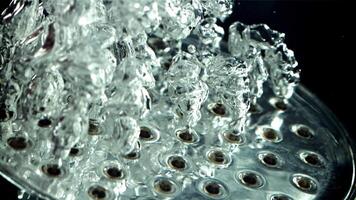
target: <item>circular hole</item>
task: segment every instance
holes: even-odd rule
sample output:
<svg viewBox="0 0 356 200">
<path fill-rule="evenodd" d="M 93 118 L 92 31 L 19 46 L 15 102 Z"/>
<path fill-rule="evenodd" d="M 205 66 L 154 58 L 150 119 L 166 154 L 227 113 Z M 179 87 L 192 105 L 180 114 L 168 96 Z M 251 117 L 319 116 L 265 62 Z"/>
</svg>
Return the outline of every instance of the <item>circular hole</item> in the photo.
<svg viewBox="0 0 356 200">
<path fill-rule="evenodd" d="M 197 136 L 192 132 L 187 129 L 183 130 L 176 131 L 178 132 L 176 134 L 177 136 L 182 142 L 189 143 L 193 143 L 197 140 Z"/>
<path fill-rule="evenodd" d="M 175 192 L 175 187 L 172 181 L 171 181 L 167 179 L 160 179 L 155 182 L 154 187 L 157 192 L 166 194 L 170 194 Z"/>
<path fill-rule="evenodd" d="M 140 133 L 139 135 L 140 139 L 145 140 L 152 140 L 154 138 L 153 135 L 152 131 L 148 128 L 146 127 L 141 127 L 140 129 Z"/>
<path fill-rule="evenodd" d="M 47 175 L 51 177 L 59 177 L 62 173 L 61 169 L 60 168 L 57 164 L 50 164 L 42 166 L 42 171 Z"/>
<path fill-rule="evenodd" d="M 316 184 L 315 181 L 310 178 L 306 176 L 298 175 L 297 175 L 293 177 L 292 181 L 294 186 L 301 190 L 305 192 L 309 192 L 311 193 L 315 192 L 316 188 Z"/>
<path fill-rule="evenodd" d="M 173 168 L 173 169 L 182 170 L 186 168 L 187 166 L 186 162 L 182 157 L 178 156 L 173 156 L 169 158 L 168 161 L 169 166 Z"/>
<path fill-rule="evenodd" d="M 224 137 L 227 142 L 232 143 L 240 144 L 243 143 L 244 140 L 243 139 L 242 135 L 229 132 L 225 132 L 227 133 L 224 133 Z"/>
<path fill-rule="evenodd" d="M 272 153 L 264 153 L 259 155 L 259 159 L 262 163 L 263 164 L 268 167 L 278 167 L 279 163 L 279 159 L 278 156 Z"/>
<path fill-rule="evenodd" d="M 262 111 L 261 107 L 257 104 L 251 104 L 248 112 L 254 114 L 261 113 Z"/>
<path fill-rule="evenodd" d="M 215 104 L 210 104 L 208 107 L 209 111 L 214 114 L 218 116 L 223 116 L 227 115 L 227 111 L 225 106 L 221 103 L 213 103 Z"/>
<path fill-rule="evenodd" d="M 198 190 L 208 198 L 203 198 L 206 199 L 224 199 L 228 196 L 228 192 L 229 193 L 227 188 L 221 181 L 212 179 L 207 179 L 209 180 L 204 180 L 200 183 L 198 187 L 199 187 Z"/>
<path fill-rule="evenodd" d="M 40 119 L 38 122 L 38 126 L 42 128 L 46 128 L 51 126 L 52 122 L 51 120 L 47 118 L 42 118 L 44 119 Z"/>
<path fill-rule="evenodd" d="M 95 200 L 102 200 L 106 198 L 107 196 L 107 190 L 104 188 L 100 186 L 93 186 L 91 187 L 90 187 L 88 192 L 90 197 Z"/>
<path fill-rule="evenodd" d="M 126 159 L 135 160 L 139 158 L 140 156 L 139 152 L 134 151 L 132 152 L 131 152 L 127 154 L 124 155 L 124 156 Z"/>
<path fill-rule="evenodd" d="M 244 176 L 243 176 L 242 180 L 246 185 L 253 186 L 257 184 L 257 177 L 253 174 L 248 174 Z"/>
<path fill-rule="evenodd" d="M 277 131 L 271 128 L 264 128 L 263 131 L 262 135 L 264 139 L 268 140 L 269 141 L 276 142 L 280 140 L 280 137 Z"/>
<path fill-rule="evenodd" d="M 213 150 L 215 151 L 211 151 L 208 155 L 208 157 L 209 161 L 210 161 L 216 164 L 223 164 L 227 163 L 227 158 L 225 154 L 221 151 L 217 150 Z"/>
<path fill-rule="evenodd" d="M 27 138 L 21 137 L 12 137 L 8 139 L 7 142 L 8 145 L 15 150 L 21 151 L 22 150 L 26 149 L 28 146 L 29 145 L 27 140 L 25 139 Z"/>
<path fill-rule="evenodd" d="M 105 168 L 104 171 L 105 174 L 108 178 L 113 179 L 122 179 L 124 176 L 124 174 L 122 170 L 116 167 L 107 167 L 109 168 Z"/>
<path fill-rule="evenodd" d="M 316 154 L 317 153 L 308 152 L 304 152 L 300 154 L 300 157 L 304 163 L 308 164 L 312 166 L 318 167 L 323 166 L 323 162 L 324 163 L 320 155 Z"/>
<path fill-rule="evenodd" d="M 312 132 L 308 127 L 304 126 L 301 126 L 297 128 L 296 133 L 299 137 L 307 139 L 311 139 L 314 136 Z"/>
<path fill-rule="evenodd" d="M 89 119 L 88 134 L 91 135 L 99 135 L 100 133 L 99 122 L 97 120 L 93 119 Z"/>
<path fill-rule="evenodd" d="M 263 183 L 262 182 L 262 178 L 257 174 L 253 172 L 242 172 L 244 173 L 240 173 L 238 179 L 239 177 L 240 182 L 244 185 L 251 188 L 257 188 L 261 187 Z"/>
<path fill-rule="evenodd" d="M 320 166 L 321 165 L 321 161 L 318 155 L 314 154 L 310 154 L 306 156 L 305 159 L 305 160 L 308 164 L 316 166 Z"/>
<path fill-rule="evenodd" d="M 286 195 L 282 194 L 276 194 L 278 195 L 274 195 L 269 199 L 272 200 L 294 200 L 292 198 Z"/>
<path fill-rule="evenodd" d="M 303 179 L 298 180 L 297 183 L 298 187 L 302 188 L 304 190 L 310 190 L 311 188 L 311 184 L 309 180 L 303 178 Z"/>
<path fill-rule="evenodd" d="M 288 108 L 286 103 L 282 100 L 277 100 L 275 103 L 275 107 L 279 110 L 284 111 L 288 109 L 286 108 Z"/>
<path fill-rule="evenodd" d="M 214 196 L 219 195 L 222 193 L 222 187 L 219 183 L 215 182 L 211 182 L 207 183 L 204 187 L 204 190 L 207 194 L 212 195 Z"/>
<path fill-rule="evenodd" d="M 172 61 L 167 61 L 162 63 L 161 62 L 161 66 L 166 70 L 169 70 L 172 65 Z"/>
<path fill-rule="evenodd" d="M 277 159 L 274 155 L 270 154 L 268 155 L 266 155 L 263 159 L 264 163 L 268 164 L 266 165 L 275 166 L 277 163 Z"/>
<path fill-rule="evenodd" d="M 74 147 L 70 149 L 69 155 L 71 156 L 75 156 L 79 155 L 80 150 L 77 148 Z"/>
</svg>

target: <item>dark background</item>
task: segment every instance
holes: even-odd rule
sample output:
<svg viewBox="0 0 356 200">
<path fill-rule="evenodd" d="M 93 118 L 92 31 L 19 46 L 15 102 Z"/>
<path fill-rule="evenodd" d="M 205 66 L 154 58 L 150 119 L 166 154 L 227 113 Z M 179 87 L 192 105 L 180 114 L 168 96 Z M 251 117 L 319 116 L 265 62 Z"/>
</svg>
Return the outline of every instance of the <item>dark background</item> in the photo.
<svg viewBox="0 0 356 200">
<path fill-rule="evenodd" d="M 246 24 L 266 23 L 273 29 L 286 33 L 286 42 L 289 48 L 294 51 L 297 59 L 302 70 L 302 83 L 321 99 L 335 114 L 344 125 L 354 139 L 356 138 L 355 133 L 355 127 L 353 123 L 353 114 L 355 114 L 355 105 L 353 105 L 354 89 L 356 78 L 356 73 L 354 73 L 355 61 L 353 36 L 350 31 L 356 23 L 352 23 L 352 18 L 356 17 L 351 15 L 353 6 L 351 2 L 339 0 L 303 0 L 295 1 L 285 0 L 274 1 L 270 0 L 250 1 L 242 0 L 237 3 L 234 14 L 225 23 L 230 24 L 234 21 L 238 20 Z M 12 200 L 16 199 L 16 188 L 12 186 L 4 180 L 0 178 L 0 187 L 1 195 L 0 199 L 5 200 Z M 1 11 L 9 0 L 1 0 Z"/>
</svg>

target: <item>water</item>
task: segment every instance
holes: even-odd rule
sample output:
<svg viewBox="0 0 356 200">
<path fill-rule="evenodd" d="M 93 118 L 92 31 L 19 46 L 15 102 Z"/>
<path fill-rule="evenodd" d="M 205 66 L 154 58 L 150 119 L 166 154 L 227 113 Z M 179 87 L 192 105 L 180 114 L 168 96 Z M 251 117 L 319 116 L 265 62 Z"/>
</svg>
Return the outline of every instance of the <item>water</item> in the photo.
<svg viewBox="0 0 356 200">
<path fill-rule="evenodd" d="M 333 127 L 327 123 L 329 118 L 319 119 L 319 113 L 313 111 L 314 107 L 300 100 L 300 95 L 293 93 L 299 81 L 299 71 L 293 52 L 283 43 L 284 34 L 270 29 L 267 25 L 246 25 L 238 21 L 230 26 L 228 41 L 222 41 L 224 30 L 216 24 L 218 17 L 221 21 L 232 12 L 232 1 L 227 0 L 217 1 L 142 0 L 126 1 L 69 0 L 61 1 L 52 0 L 44 2 L 34 1 L 13 1 L 11 6 L 2 15 L 0 42 L 1 61 L 0 86 L 1 95 L 0 150 L 2 157 L 0 164 L 2 173 L 20 187 L 41 197 L 53 199 L 136 199 L 141 198 L 194 199 L 269 199 L 288 197 L 298 199 L 312 199 L 321 197 L 328 186 L 335 169 L 343 165 L 334 155 L 335 146 L 341 142 L 346 148 L 345 134 L 332 132 Z M 348 150 L 341 148 L 341 152 L 346 153 L 343 161 L 352 162 Z M 314 139 L 329 131 L 328 135 L 318 140 Z M 335 139 L 333 134 L 339 134 L 341 139 Z M 302 89 L 301 95 L 310 95 Z"/>
</svg>

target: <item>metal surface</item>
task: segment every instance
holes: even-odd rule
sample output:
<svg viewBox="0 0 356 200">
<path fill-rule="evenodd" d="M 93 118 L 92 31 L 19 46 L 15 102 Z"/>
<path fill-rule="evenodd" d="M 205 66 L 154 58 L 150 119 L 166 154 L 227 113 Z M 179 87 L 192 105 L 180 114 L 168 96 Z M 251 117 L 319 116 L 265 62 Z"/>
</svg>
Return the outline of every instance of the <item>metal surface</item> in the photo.
<svg viewBox="0 0 356 200">
<path fill-rule="evenodd" d="M 201 130 L 197 129 L 193 136 L 187 137 L 181 136 L 182 132 L 172 133 L 166 133 L 161 130 L 153 133 L 152 137 L 147 135 L 141 139 L 143 144 L 137 161 L 145 163 L 144 166 L 152 170 L 152 174 L 143 168 L 132 167 L 132 164 L 124 163 L 118 164 L 109 158 L 105 161 L 97 163 L 90 168 L 84 167 L 87 175 L 94 173 L 93 177 L 102 177 L 89 183 L 81 182 L 79 188 L 68 185 L 65 196 L 71 195 L 75 198 L 86 199 L 112 199 L 118 194 L 118 199 L 163 199 L 266 199 L 270 200 L 293 199 L 350 199 L 354 197 L 355 163 L 352 145 L 347 133 L 327 108 L 313 95 L 300 85 L 289 102 L 283 102 L 266 94 L 261 99 L 256 106 L 252 107 L 246 133 L 242 135 L 235 135 L 225 132 L 216 132 L 212 130 L 206 134 L 201 134 L 209 128 L 210 124 L 203 124 L 205 128 Z M 62 186 L 58 182 L 70 184 L 73 178 L 82 179 L 74 174 L 83 166 L 68 165 L 73 161 L 65 161 L 63 166 L 67 166 L 64 173 L 57 177 L 56 171 L 35 168 L 29 164 L 24 163 L 29 160 L 26 148 L 20 151 L 9 144 L 9 138 L 6 138 L 6 133 L 2 133 L 0 169 L 3 176 L 24 190 L 44 198 L 65 198 L 52 195 L 52 191 L 59 191 Z M 171 135 L 171 140 L 186 145 L 184 149 L 163 149 L 159 151 L 163 134 Z M 208 103 L 202 111 L 203 123 L 208 123 L 214 113 L 209 112 Z M 133 182 L 132 176 L 137 173 L 144 177 L 142 186 L 138 187 Z M 108 171 L 109 166 L 123 169 L 120 173 L 112 169 Z M 77 156 L 82 156 L 86 152 L 81 152 Z M 93 152 L 92 156 L 101 154 Z"/>
</svg>

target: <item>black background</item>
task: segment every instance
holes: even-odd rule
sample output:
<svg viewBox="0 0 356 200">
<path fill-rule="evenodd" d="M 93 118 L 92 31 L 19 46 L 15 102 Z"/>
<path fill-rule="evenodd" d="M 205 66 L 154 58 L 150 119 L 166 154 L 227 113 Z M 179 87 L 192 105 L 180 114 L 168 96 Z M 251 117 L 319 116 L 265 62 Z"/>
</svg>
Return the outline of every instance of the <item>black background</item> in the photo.
<svg viewBox="0 0 356 200">
<path fill-rule="evenodd" d="M 356 23 L 352 23 L 353 11 L 351 10 L 353 6 L 351 2 L 338 0 L 308 0 L 291 1 L 287 0 L 281 1 L 262 0 L 258 1 L 243 1 L 238 1 L 233 15 L 227 19 L 226 24 L 230 24 L 234 21 L 238 20 L 246 24 L 266 23 L 273 29 L 286 33 L 286 42 L 289 48 L 294 50 L 297 59 L 302 70 L 302 83 L 321 99 L 335 114 L 345 126 L 355 140 L 355 128 L 352 115 L 356 114 L 354 102 L 354 89 L 356 78 L 356 73 L 354 72 L 355 62 L 353 34 L 352 35 L 351 30 Z M 0 199 L 5 200 L 12 200 L 16 199 L 16 188 L 4 180 L 0 178 Z M 1 0 L 1 11 L 9 0 Z"/>
</svg>

